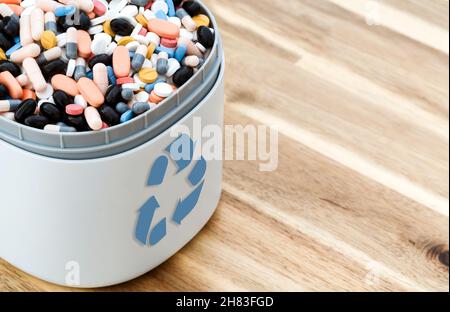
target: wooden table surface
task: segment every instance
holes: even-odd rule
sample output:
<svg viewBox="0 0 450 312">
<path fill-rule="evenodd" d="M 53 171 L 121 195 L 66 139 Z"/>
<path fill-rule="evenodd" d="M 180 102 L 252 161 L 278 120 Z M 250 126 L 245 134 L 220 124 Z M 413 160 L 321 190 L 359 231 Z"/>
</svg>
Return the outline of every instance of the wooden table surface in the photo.
<svg viewBox="0 0 450 312">
<path fill-rule="evenodd" d="M 223 196 L 216 214 L 199 236 L 166 263 L 144 276 L 128 283 L 101 290 L 140 291 L 245 291 L 249 290 L 288 291 L 345 290 L 449 291 L 448 251 L 449 229 L 449 60 L 448 56 L 449 0 L 247 0 L 207 0 L 208 4 L 215 14 L 221 27 L 227 63 L 226 78 L 226 124 L 263 124 L 279 128 L 279 168 L 272 172 L 259 172 L 258 161 L 226 161 L 225 166 Z M 39 291 L 72 290 L 43 282 L 16 269 L 4 262 L 0 262 L 0 290 Z"/>
</svg>

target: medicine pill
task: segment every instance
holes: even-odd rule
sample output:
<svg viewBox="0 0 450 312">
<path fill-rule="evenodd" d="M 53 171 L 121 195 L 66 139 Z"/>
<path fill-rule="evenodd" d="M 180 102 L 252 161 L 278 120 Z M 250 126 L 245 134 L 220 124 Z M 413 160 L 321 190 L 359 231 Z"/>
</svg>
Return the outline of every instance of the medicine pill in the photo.
<svg viewBox="0 0 450 312">
<path fill-rule="evenodd" d="M 214 30 L 210 28 L 210 19 L 197 1 L 165 0 L 88 0 L 0 0 L 0 102 L 0 113 L 5 117 L 28 126 L 50 132 L 98 131 L 130 120 L 151 110 L 175 93 L 177 89 L 187 82 L 203 64 L 215 42 Z"/>
</svg>

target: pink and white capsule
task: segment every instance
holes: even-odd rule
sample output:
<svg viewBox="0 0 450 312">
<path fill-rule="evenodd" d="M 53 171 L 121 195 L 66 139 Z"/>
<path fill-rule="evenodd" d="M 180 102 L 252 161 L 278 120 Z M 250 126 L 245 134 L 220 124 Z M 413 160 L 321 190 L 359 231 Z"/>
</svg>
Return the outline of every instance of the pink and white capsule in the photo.
<svg viewBox="0 0 450 312">
<path fill-rule="evenodd" d="M 32 37 L 35 41 L 39 41 L 43 32 L 44 32 L 45 26 L 45 21 L 44 12 L 43 10 L 39 8 L 35 8 L 31 13 L 30 20 L 32 26 L 31 29 L 31 33 Z"/>
<path fill-rule="evenodd" d="M 34 58 L 28 57 L 23 62 L 23 66 L 24 70 L 28 77 L 35 91 L 40 92 L 45 90 L 47 86 L 46 80 L 45 79 L 42 74 L 41 70 L 39 66 Z"/>
</svg>

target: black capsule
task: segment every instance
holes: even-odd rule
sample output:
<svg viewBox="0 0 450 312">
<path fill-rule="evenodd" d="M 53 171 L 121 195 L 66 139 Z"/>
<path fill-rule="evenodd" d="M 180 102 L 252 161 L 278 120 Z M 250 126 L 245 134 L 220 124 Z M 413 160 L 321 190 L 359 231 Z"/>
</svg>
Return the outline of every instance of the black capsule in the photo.
<svg viewBox="0 0 450 312">
<path fill-rule="evenodd" d="M 47 125 L 50 123 L 49 119 L 44 116 L 38 115 L 34 115 L 27 117 L 24 122 L 27 126 L 34 127 L 32 128 L 42 129 Z"/>
<path fill-rule="evenodd" d="M 4 50 L 5 51 L 9 50 L 14 44 L 13 42 L 0 32 L 0 48 Z"/>
<path fill-rule="evenodd" d="M 125 19 L 123 18 L 118 18 L 111 20 L 110 25 L 112 31 L 117 34 L 123 36 L 128 36 L 132 33 L 134 28 L 132 24 Z"/>
<path fill-rule="evenodd" d="M 3 20 L 3 25 L 2 29 L 3 33 L 12 38 L 18 36 L 19 34 L 19 21 L 17 18 L 13 18 L 9 16 L 5 16 Z"/>
<path fill-rule="evenodd" d="M 64 121 L 65 124 L 74 128 L 81 132 L 86 131 L 90 131 L 90 129 L 88 125 L 84 116 L 82 115 L 75 116 L 67 115 L 66 114 Z"/>
<path fill-rule="evenodd" d="M 202 9 L 199 3 L 195 1 L 185 1 L 182 6 L 189 15 L 193 17 L 201 13 L 202 11 Z"/>
<path fill-rule="evenodd" d="M 115 86 L 111 86 L 107 91 L 105 98 L 105 104 L 109 106 L 114 106 L 118 103 L 122 101 L 124 101 L 121 94 L 122 92 L 122 87 L 119 85 L 113 85 Z"/>
<path fill-rule="evenodd" d="M 112 107 L 105 105 L 104 105 L 98 109 L 103 121 L 105 121 L 108 125 L 113 126 L 118 124 L 120 120 L 120 116 L 117 113 Z"/>
<path fill-rule="evenodd" d="M 15 77 L 19 76 L 22 73 L 20 67 L 13 63 L 8 61 L 5 61 L 0 64 L 0 72 L 8 71 Z"/>
<path fill-rule="evenodd" d="M 61 111 L 56 105 L 52 103 L 47 102 L 40 105 L 40 113 L 51 121 L 51 122 L 56 123 L 60 121 L 61 121 L 62 117 Z"/>
<path fill-rule="evenodd" d="M 182 66 L 173 76 L 173 80 L 174 84 L 178 87 L 180 87 L 186 83 L 194 74 L 194 72 L 192 68 L 186 66 Z"/>
<path fill-rule="evenodd" d="M 65 111 L 65 107 L 68 105 L 73 103 L 74 101 L 73 97 L 69 96 L 68 94 L 61 90 L 58 90 L 54 92 L 53 97 L 55 104 L 60 111 L 63 112 Z"/>
<path fill-rule="evenodd" d="M 112 55 L 104 54 L 98 54 L 91 59 L 88 64 L 91 69 L 98 63 L 102 63 L 108 66 L 112 65 Z"/>
<path fill-rule="evenodd" d="M 214 35 L 213 33 L 208 27 L 204 26 L 200 26 L 197 31 L 197 36 L 198 42 L 199 42 L 206 48 L 212 48 L 214 44 Z"/>
<path fill-rule="evenodd" d="M 50 62 L 45 65 L 41 67 L 42 72 L 46 80 L 50 80 L 54 75 L 61 74 L 65 74 L 66 72 L 67 64 L 63 61 L 59 59 Z"/>
<path fill-rule="evenodd" d="M 26 118 L 34 114 L 35 110 L 36 110 L 37 104 L 35 100 L 33 99 L 27 99 L 20 104 L 16 111 L 14 116 L 16 121 L 23 124 Z"/>
</svg>

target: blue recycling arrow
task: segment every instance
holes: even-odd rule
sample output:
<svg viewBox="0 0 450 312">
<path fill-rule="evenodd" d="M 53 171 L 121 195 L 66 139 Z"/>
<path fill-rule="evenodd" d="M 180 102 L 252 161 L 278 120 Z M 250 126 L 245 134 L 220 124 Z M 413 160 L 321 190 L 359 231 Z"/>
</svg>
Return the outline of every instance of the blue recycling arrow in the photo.
<svg viewBox="0 0 450 312">
<path fill-rule="evenodd" d="M 172 220 L 178 224 L 182 224 L 181 223 L 192 211 L 195 207 L 198 201 L 203 187 L 204 181 L 202 181 L 202 182 L 197 188 L 192 191 L 190 195 L 183 200 L 180 200 L 177 205 L 176 209 L 172 218 Z"/>
<path fill-rule="evenodd" d="M 177 173 L 181 172 L 184 169 L 190 164 L 193 158 L 194 150 L 194 143 L 190 137 L 186 134 L 181 134 L 178 138 L 171 143 L 166 149 L 167 152 L 169 152 L 171 158 L 175 163 L 178 169 Z"/>
<path fill-rule="evenodd" d="M 155 226 L 150 235 L 150 245 L 156 245 L 159 241 L 165 237 L 167 233 L 166 224 L 166 218 L 164 218 Z"/>
<path fill-rule="evenodd" d="M 145 245 L 147 244 L 147 239 L 150 228 L 155 212 L 160 206 L 154 195 L 139 209 L 139 216 L 136 228 L 135 235 L 138 241 Z"/>
<path fill-rule="evenodd" d="M 148 186 L 154 186 L 162 184 L 163 181 L 167 170 L 168 164 L 168 158 L 163 155 L 158 158 L 155 161 L 151 169 L 149 177 L 147 183 Z"/>
<path fill-rule="evenodd" d="M 194 186 L 198 184 L 203 178 L 206 172 L 207 165 L 206 161 L 203 156 L 202 156 L 200 160 L 198 160 L 188 177 L 189 182 Z"/>
</svg>

